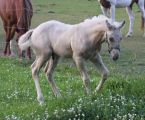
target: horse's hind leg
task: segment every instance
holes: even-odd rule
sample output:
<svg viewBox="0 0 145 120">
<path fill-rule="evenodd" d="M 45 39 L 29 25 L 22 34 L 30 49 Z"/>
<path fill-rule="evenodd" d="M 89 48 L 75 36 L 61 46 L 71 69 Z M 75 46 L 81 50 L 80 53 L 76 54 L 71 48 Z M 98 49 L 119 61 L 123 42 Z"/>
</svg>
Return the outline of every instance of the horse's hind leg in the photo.
<svg viewBox="0 0 145 120">
<path fill-rule="evenodd" d="M 96 92 L 100 90 L 102 89 L 100 88 L 102 88 L 104 83 L 108 76 L 109 71 L 108 70 L 105 66 L 99 53 L 95 56 L 95 57 L 91 59 L 91 62 L 94 63 L 94 64 L 98 69 L 101 73 L 102 74 L 102 78 L 97 87 L 96 88 Z"/>
<path fill-rule="evenodd" d="M 48 80 L 48 81 L 50 84 L 53 92 L 56 97 L 60 97 L 61 95 L 58 89 L 58 88 L 55 83 L 53 79 L 53 73 L 55 68 L 56 68 L 59 58 L 59 57 L 55 55 L 54 54 L 52 58 L 51 56 L 51 58 L 47 64 L 46 63 L 45 70 L 46 76 Z"/>
<path fill-rule="evenodd" d="M 31 51 L 30 46 L 27 50 L 27 55 L 28 59 L 31 59 Z"/>
<path fill-rule="evenodd" d="M 50 56 L 51 55 L 47 56 L 49 55 L 42 55 L 38 57 L 37 58 L 34 62 L 35 63 L 31 66 L 32 68 L 32 76 L 34 80 L 37 93 L 37 99 L 41 105 L 44 101 L 44 98 L 42 93 L 41 90 L 39 83 L 39 79 L 38 75 L 41 68 L 48 59 Z"/>
<path fill-rule="evenodd" d="M 115 11 L 116 9 L 114 4 L 111 4 L 111 10 L 110 8 L 111 13 L 111 17 L 112 21 L 115 21 L 115 16 L 116 12 Z"/>
<path fill-rule="evenodd" d="M 82 77 L 86 90 L 87 94 L 91 93 L 90 92 L 90 80 L 86 69 L 84 65 L 83 58 L 79 57 L 81 56 L 73 55 L 73 58 L 75 62 L 77 67 L 80 71 Z"/>
<path fill-rule="evenodd" d="M 143 35 L 145 38 L 145 29 L 144 31 L 145 23 L 145 1 L 143 0 L 139 0 L 138 2 L 138 6 L 140 9 L 142 16 L 142 23 L 141 28 L 144 32 L 144 35 Z"/>
<path fill-rule="evenodd" d="M 6 25 L 4 26 L 6 33 L 6 44 L 4 52 L 4 55 L 11 55 L 10 42 L 10 40 L 14 37 L 15 31 L 15 26 Z"/>
<path fill-rule="evenodd" d="M 15 56 L 14 49 L 14 47 L 12 43 L 12 40 L 15 34 L 16 29 L 15 25 L 13 25 L 10 32 L 10 42 L 9 46 L 10 44 L 9 51 L 9 55 L 14 56 Z"/>
<path fill-rule="evenodd" d="M 9 46 L 10 36 L 9 38 L 10 34 L 10 29 L 6 23 L 4 23 L 4 27 L 6 35 L 6 43 L 4 51 L 4 55 L 7 55 L 7 50 Z"/>
<path fill-rule="evenodd" d="M 102 12 L 105 16 L 110 17 L 110 12 L 109 8 L 106 8 L 102 6 L 101 7 Z"/>
<path fill-rule="evenodd" d="M 134 14 L 131 7 L 128 7 L 126 8 L 129 18 L 130 21 L 129 30 L 126 36 L 127 37 L 131 37 L 133 33 L 133 29 L 134 21 Z"/>
</svg>

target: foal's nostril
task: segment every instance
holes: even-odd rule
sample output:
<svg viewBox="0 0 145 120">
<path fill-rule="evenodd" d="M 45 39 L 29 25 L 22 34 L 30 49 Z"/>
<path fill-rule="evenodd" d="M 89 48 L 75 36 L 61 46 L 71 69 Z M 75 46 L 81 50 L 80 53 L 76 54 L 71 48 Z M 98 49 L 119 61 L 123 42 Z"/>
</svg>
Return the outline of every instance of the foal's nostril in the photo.
<svg viewBox="0 0 145 120">
<path fill-rule="evenodd" d="M 119 56 L 117 55 L 116 54 L 113 58 L 114 61 L 118 60 Z"/>
</svg>

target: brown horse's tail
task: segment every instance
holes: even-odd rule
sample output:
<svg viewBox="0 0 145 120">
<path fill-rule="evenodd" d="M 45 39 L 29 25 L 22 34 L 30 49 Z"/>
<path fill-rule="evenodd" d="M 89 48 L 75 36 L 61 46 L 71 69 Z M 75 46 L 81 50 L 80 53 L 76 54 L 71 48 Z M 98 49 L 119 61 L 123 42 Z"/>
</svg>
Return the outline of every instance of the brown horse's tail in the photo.
<svg viewBox="0 0 145 120">
<path fill-rule="evenodd" d="M 29 31 L 22 35 L 19 39 L 18 43 L 19 47 L 21 50 L 22 51 L 26 50 L 27 48 L 31 46 L 31 36 L 33 32 L 33 30 L 29 30 Z"/>
</svg>

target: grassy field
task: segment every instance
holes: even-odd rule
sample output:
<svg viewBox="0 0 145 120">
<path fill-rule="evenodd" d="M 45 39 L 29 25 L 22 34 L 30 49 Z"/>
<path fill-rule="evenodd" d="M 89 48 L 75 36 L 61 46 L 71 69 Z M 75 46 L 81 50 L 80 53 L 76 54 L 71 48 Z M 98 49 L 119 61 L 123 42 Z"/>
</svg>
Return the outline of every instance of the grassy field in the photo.
<svg viewBox="0 0 145 120">
<path fill-rule="evenodd" d="M 121 44 L 121 55 L 119 60 L 115 62 L 111 61 L 105 44 L 103 46 L 101 53 L 103 59 L 110 72 L 110 76 L 104 85 L 104 87 L 100 93 L 94 94 L 93 93 L 94 90 L 101 77 L 90 62 L 86 62 L 89 74 L 91 78 L 91 84 L 92 94 L 88 96 L 84 91 L 84 87 L 80 75 L 72 61 L 73 60 L 61 60 L 55 72 L 55 80 L 61 91 L 63 97 L 58 99 L 55 98 L 47 81 L 43 73 L 41 71 L 40 78 L 40 82 L 41 86 L 45 99 L 45 104 L 42 106 L 39 105 L 36 99 L 36 92 L 33 80 L 32 81 L 30 66 L 33 60 L 29 61 L 21 61 L 17 58 L 10 58 L 0 57 L 0 120 L 144 120 L 145 118 L 145 49 L 145 38 L 142 37 L 142 33 L 140 30 L 140 13 L 138 12 L 138 8 L 134 5 L 134 11 L 136 16 L 134 30 L 134 36 L 130 38 L 124 38 Z M 95 0 L 40 0 L 33 0 L 34 14 L 32 21 L 32 28 L 47 20 L 55 19 L 61 21 L 72 24 L 80 22 L 89 17 L 97 15 L 101 13 L 101 11 L 97 1 Z M 126 19 L 126 25 L 122 31 L 124 36 L 127 32 L 129 23 L 127 13 L 126 15 L 125 9 L 118 9 L 116 16 L 118 20 Z M 3 48 L 4 38 L 4 33 L 1 26 L 0 35 L 0 50 L 4 49 Z"/>
</svg>

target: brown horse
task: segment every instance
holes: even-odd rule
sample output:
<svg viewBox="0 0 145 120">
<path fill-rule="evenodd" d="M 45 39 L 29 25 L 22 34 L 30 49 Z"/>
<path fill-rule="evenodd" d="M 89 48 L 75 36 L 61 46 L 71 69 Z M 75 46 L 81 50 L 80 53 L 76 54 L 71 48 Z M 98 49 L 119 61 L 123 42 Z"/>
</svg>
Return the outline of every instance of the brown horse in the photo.
<svg viewBox="0 0 145 120">
<path fill-rule="evenodd" d="M 28 30 L 31 24 L 31 19 L 33 14 L 33 10 L 31 2 L 31 0 L 0 0 L 0 15 L 2 19 L 3 24 L 6 35 L 6 43 L 4 51 L 4 55 L 8 55 L 8 56 L 13 54 L 10 48 L 10 42 L 13 38 L 16 32 L 17 34 L 16 40 L 18 43 L 18 38 Z M 31 57 L 30 48 L 27 49 L 27 54 L 30 59 Z"/>
</svg>

